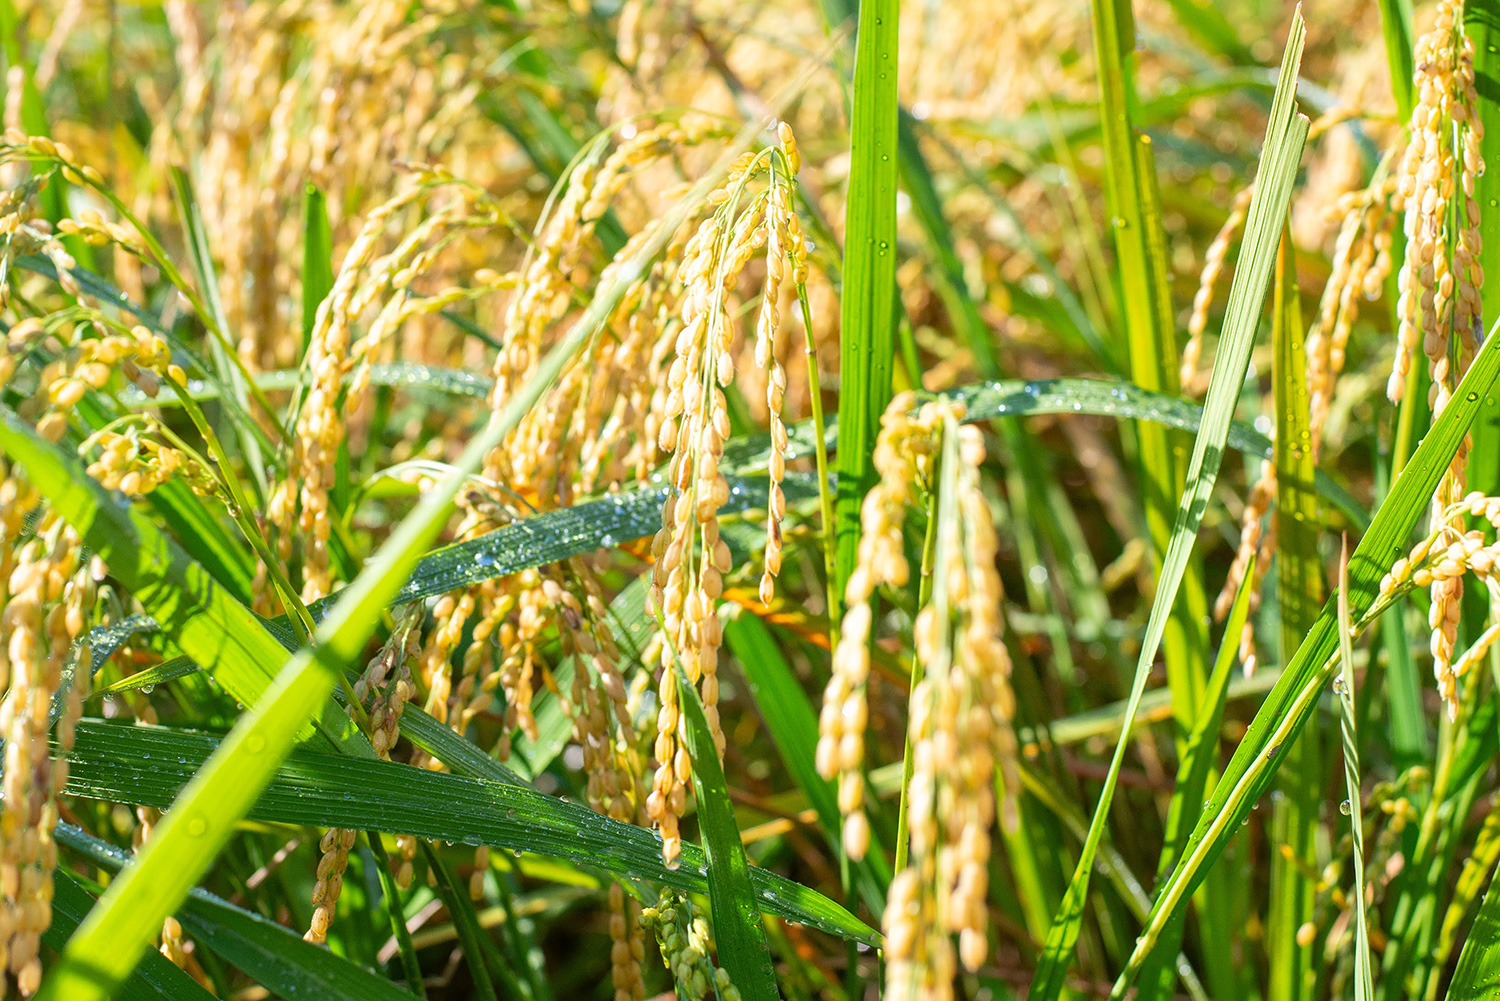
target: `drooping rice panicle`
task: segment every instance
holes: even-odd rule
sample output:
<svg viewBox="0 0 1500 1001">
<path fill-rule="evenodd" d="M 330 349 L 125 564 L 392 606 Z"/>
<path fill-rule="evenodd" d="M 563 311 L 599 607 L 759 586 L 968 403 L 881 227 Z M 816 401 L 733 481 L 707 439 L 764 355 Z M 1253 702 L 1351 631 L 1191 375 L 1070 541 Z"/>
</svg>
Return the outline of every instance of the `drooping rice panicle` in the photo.
<svg viewBox="0 0 1500 1001">
<path fill-rule="evenodd" d="M 1386 395 L 1395 403 L 1403 398 L 1411 362 L 1419 343 L 1427 359 L 1431 382 L 1428 401 L 1435 420 L 1444 410 L 1481 337 L 1479 205 L 1474 196 L 1474 179 L 1485 170 L 1479 146 L 1483 135 L 1474 80 L 1474 44 L 1462 31 L 1463 4 L 1454 0 L 1442 0 L 1433 28 L 1416 45 L 1416 88 L 1419 100 L 1412 113 L 1409 143 L 1400 168 L 1398 195 L 1405 213 L 1406 259 L 1399 276 L 1398 345 Z M 1463 580 L 1458 576 L 1433 582 L 1429 609 L 1430 645 L 1439 690 L 1451 715 L 1457 711 L 1457 693 L 1452 664 L 1463 590 Z M 1455 454 L 1432 502 L 1432 518 L 1461 500 L 1466 489 L 1468 437 Z"/>
<path fill-rule="evenodd" d="M 1227 259 L 1232 242 L 1244 223 L 1254 189 L 1249 185 L 1236 195 L 1227 217 L 1205 253 L 1205 259 L 1188 324 L 1188 341 L 1184 344 L 1179 377 L 1180 383 L 1188 392 L 1193 392 L 1201 380 L 1199 370 L 1204 334 L 1207 326 L 1214 290 Z"/>
<path fill-rule="evenodd" d="M 837 780 L 839 808 L 844 817 L 843 844 L 851 858 L 862 859 L 870 842 L 869 822 L 864 812 L 864 740 L 869 716 L 866 689 L 870 667 L 869 643 L 874 624 L 871 601 L 878 586 L 904 587 L 911 573 L 904 551 L 902 529 L 909 509 L 916 501 L 919 484 L 931 487 L 940 435 L 942 414 L 935 404 L 924 405 L 913 419 L 914 394 L 902 393 L 893 398 L 882 416 L 873 461 L 880 478 L 862 502 L 858 560 L 845 588 L 846 609 L 820 714 L 816 764 L 822 777 Z"/>
<path fill-rule="evenodd" d="M 989 955 L 987 904 L 992 833 L 996 819 L 996 789 L 1019 792 L 1018 747 L 1012 727 L 1016 706 L 1010 686 L 1011 660 L 1003 640 L 1002 591 L 997 564 L 998 540 L 979 478 L 986 451 L 978 428 L 958 426 L 961 411 L 951 404 L 933 404 L 944 462 L 956 462 L 957 469 L 938 478 L 954 495 L 937 497 L 930 600 L 919 611 L 913 627 L 914 651 L 925 670 L 910 694 L 913 773 L 909 788 L 910 860 L 894 879 L 882 923 L 887 943 L 886 996 L 894 998 L 951 999 L 958 961 L 969 971 L 977 970 Z M 1006 795 L 1006 809 L 1014 810 L 1013 797 Z"/>
</svg>

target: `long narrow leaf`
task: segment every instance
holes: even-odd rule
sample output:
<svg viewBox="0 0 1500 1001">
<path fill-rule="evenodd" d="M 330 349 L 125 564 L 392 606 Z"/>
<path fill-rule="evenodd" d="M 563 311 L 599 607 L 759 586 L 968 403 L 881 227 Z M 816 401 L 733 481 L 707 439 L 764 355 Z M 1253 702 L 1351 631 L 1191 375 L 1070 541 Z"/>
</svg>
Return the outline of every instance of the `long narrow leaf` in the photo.
<svg viewBox="0 0 1500 1001">
<path fill-rule="evenodd" d="M 1296 278 L 1296 263 L 1288 226 L 1283 228 L 1273 308 L 1274 398 L 1277 431 L 1274 463 L 1277 493 L 1277 546 L 1276 555 L 1280 661 L 1288 659 L 1316 618 L 1325 591 L 1319 551 L 1318 506 L 1311 484 L 1315 467 L 1311 444 L 1309 389 L 1305 373 L 1305 341 Z M 1306 874 L 1307 861 L 1316 857 L 1324 794 L 1321 737 L 1315 730 L 1304 733 L 1291 747 L 1270 822 L 1270 837 L 1276 849 L 1271 861 L 1271 893 L 1267 936 L 1269 959 L 1268 995 L 1276 1001 L 1305 998 L 1313 981 L 1314 950 L 1298 940 L 1298 929 L 1313 919 L 1316 887 Z"/>
<path fill-rule="evenodd" d="M 816 812 L 830 847 L 837 851 L 841 844 L 841 821 L 833 785 L 817 773 L 815 761 L 817 716 L 770 631 L 757 616 L 743 610 L 724 625 L 724 640 L 743 668 L 752 695 L 784 763 Z M 874 838 L 865 859 L 851 863 L 857 888 L 872 913 L 879 913 L 884 905 L 884 892 L 890 881 L 889 863 L 879 842 Z"/>
<path fill-rule="evenodd" d="M 112 497 L 87 474 L 77 460 L 41 439 L 9 408 L 0 407 L 0 448 L 24 468 L 29 479 L 57 513 L 78 531 L 85 545 L 102 556 L 114 578 L 127 587 L 176 646 L 210 673 L 221 686 L 243 704 L 252 704 L 263 695 L 288 653 L 261 625 L 256 616 L 237 601 L 138 510 Z M 363 742 L 349 731 L 349 720 L 335 704 L 327 703 L 320 718 L 324 732 L 337 743 Z M 299 726 L 299 737 L 308 732 Z"/>
<path fill-rule="evenodd" d="M 1414 104 L 1414 76 L 1413 23 L 1412 0 L 1378 0 L 1392 90 L 1396 102 L 1398 114 L 1403 121 L 1410 119 Z"/>
<path fill-rule="evenodd" d="M 651 831 L 605 818 L 580 804 L 550 797 L 517 783 L 427 771 L 389 762 L 296 750 L 248 813 L 249 818 L 272 823 L 357 829 L 528 852 L 564 859 L 630 878 L 648 880 L 692 892 L 707 892 L 705 855 L 695 845 L 685 843 L 680 867 L 668 870 L 661 860 L 659 838 Z M 68 793 L 82 797 L 164 807 L 222 743 L 215 736 L 199 732 L 86 720 L 79 724 L 77 743 L 70 762 Z M 749 870 L 754 895 L 766 912 L 856 941 L 872 943 L 879 939 L 875 932 L 824 896 L 762 868 Z"/>
<path fill-rule="evenodd" d="M 303 351 L 307 350 L 316 322 L 316 314 L 319 306 L 331 290 L 334 283 L 332 238 L 325 197 L 316 186 L 309 184 L 304 191 L 303 226 L 302 311 L 301 322 Z"/>
<path fill-rule="evenodd" d="M 286 997 L 318 997 L 336 1001 L 411 1001 L 413 995 L 383 977 L 323 948 L 304 941 L 297 933 L 202 890 L 193 890 L 178 915 L 187 934 L 274 993 Z M 117 872 L 130 862 L 131 856 L 65 822 L 55 830 L 58 842 L 103 868 Z M 189 1001 L 192 994 L 168 995 Z"/>
<path fill-rule="evenodd" d="M 1158 861 L 1156 877 L 1158 884 L 1165 880 L 1183 851 L 1186 841 L 1198 819 L 1211 771 L 1217 759 L 1218 738 L 1239 648 L 1240 636 L 1248 617 L 1255 565 L 1253 555 L 1225 623 L 1223 638 L 1200 703 L 1196 722 L 1185 744 L 1172 796 L 1169 802 L 1162 851 Z M 1147 984 L 1161 984 L 1174 959 L 1173 946 L 1180 942 L 1184 923 L 1182 915 L 1178 915 L 1174 927 L 1169 926 L 1162 936 L 1165 944 L 1153 958 L 1162 966 L 1154 975 L 1149 967 L 1141 976 Z"/>
<path fill-rule="evenodd" d="M 184 234 L 201 294 L 210 314 L 201 318 L 210 328 L 209 349 L 220 378 L 229 389 L 240 411 L 248 411 L 251 386 L 242 367 L 232 355 L 234 348 L 230 341 L 231 333 L 223 306 L 207 234 L 189 175 L 183 168 L 174 166 L 171 170 L 173 192 L 178 204 Z M 243 434 L 242 441 L 245 463 L 262 496 L 268 491 L 267 471 L 260 445 L 254 434 Z"/>
<path fill-rule="evenodd" d="M 1365 895 L 1362 802 L 1357 734 L 1355 727 L 1355 679 L 1352 648 L 1353 624 L 1349 606 L 1348 565 L 1348 545 L 1346 537 L 1343 544 L 1337 600 L 1338 634 L 1341 668 L 1340 683 L 1341 729 L 1347 797 L 1344 810 L 1350 817 L 1352 866 L 1354 873 L 1355 905 L 1355 1001 L 1369 1001 L 1373 996 L 1373 982 Z"/>
<path fill-rule="evenodd" d="M 159 954 L 149 952 L 145 959 L 121 987 L 116 1001 L 214 1001 L 214 997 L 187 974 Z M 54 873 L 54 894 L 52 902 L 52 923 L 41 939 L 50 948 L 59 952 L 95 902 L 95 898 L 79 879 L 64 868 Z M 64 824 L 57 829 L 60 841 L 69 825 Z"/>
<path fill-rule="evenodd" d="M 1033 982 L 1032 999 L 1050 1001 L 1059 995 L 1080 929 L 1095 853 L 1103 833 L 1134 717 L 1218 470 L 1234 406 L 1242 387 L 1281 228 L 1307 130 L 1307 120 L 1295 112 L 1294 91 L 1303 38 L 1301 14 L 1294 17 L 1248 219 L 1244 247 L 1231 290 L 1229 305 L 1208 393 L 1204 422 L 1195 441 L 1187 476 L 1187 489 L 1179 506 L 1138 661 L 1126 718 L 1077 868 L 1057 913 Z"/>
<path fill-rule="evenodd" d="M 466 894 L 459 889 L 451 872 L 431 844 L 423 841 L 422 846 L 425 858 L 436 882 L 436 889 L 447 908 L 474 984 L 474 997 L 479 1001 L 498 1001 L 485 956 L 485 947 L 481 940 L 483 934 Z"/>
<path fill-rule="evenodd" d="M 1315 707 L 1316 697 L 1332 675 L 1338 650 L 1336 603 L 1328 602 L 1252 721 L 1204 809 L 1185 854 L 1158 895 L 1150 918 L 1115 989 L 1122 992 L 1155 944 L 1161 928 L 1199 884 L 1207 867 L 1220 856 L 1229 838 L 1263 792 L 1284 759 L 1288 741 L 1296 737 Z M 1349 605 L 1352 619 L 1360 619 L 1373 605 L 1381 577 L 1407 550 L 1407 542 L 1477 412 L 1482 397 L 1493 390 L 1500 371 L 1500 326 L 1498 322 L 1487 336 L 1450 402 L 1404 467 L 1349 561 Z"/>
<path fill-rule="evenodd" d="M 715 743 L 696 689 L 676 660 L 672 668 L 677 671 L 686 741 L 691 758 L 694 786 L 707 869 L 708 890 L 719 963 L 740 993 L 751 1001 L 776 1001 L 779 996 L 739 830 Z"/>
<path fill-rule="evenodd" d="M 1464 6 L 1464 33 L 1474 44 L 1474 84 L 1479 96 L 1476 108 L 1484 133 L 1480 140 L 1480 152 L 1487 164 L 1500 164 L 1500 0 L 1469 0 Z M 1468 488 L 1493 496 L 1500 492 L 1500 394 L 1488 394 L 1472 428 L 1472 441 L 1468 471 Z M 1490 169 L 1476 177 L 1474 199 L 1481 212 L 1483 225 L 1492 225 L 1500 214 L 1500 169 Z M 1488 597 L 1484 588 L 1473 587 L 1465 590 L 1464 620 L 1477 627 L 1487 619 Z M 1478 263 L 1490 273 L 1500 273 L 1500 240 L 1493 239 L 1479 247 Z M 1500 315 L 1500 282 L 1486 282 L 1480 289 L 1484 316 Z"/>
<path fill-rule="evenodd" d="M 1500 980 L 1500 872 L 1491 882 L 1473 926 L 1461 952 L 1447 995 L 1447 1001 L 1476 1001 L 1480 999 L 1494 999 Z"/>
<path fill-rule="evenodd" d="M 609 548 L 649 536 L 660 527 L 660 506 L 666 493 L 655 487 L 646 487 L 589 500 L 522 520 L 482 536 L 436 550 L 424 557 L 393 599 L 393 603 L 410 602 L 602 548 Z M 997 417 L 1072 413 L 1145 420 L 1194 433 L 1201 427 L 1203 409 L 1188 401 L 1148 392 L 1121 382 L 1089 379 L 1057 379 L 1030 382 L 1004 381 L 965 387 L 948 394 L 966 404 L 966 420 L 981 421 Z M 752 475 L 764 469 L 769 456 L 768 440 L 752 434 L 726 445 L 724 464 L 732 491 L 722 515 L 765 507 L 764 479 Z M 1354 527 L 1367 527 L 1369 518 L 1352 496 L 1321 470 L 1314 475 L 1317 489 Z M 1272 459 L 1272 442 L 1248 424 L 1231 422 L 1225 444 L 1247 456 Z M 790 502 L 816 497 L 816 482 L 807 476 L 789 472 L 783 486 Z M 809 455 L 813 447 L 811 423 L 805 422 L 791 429 L 787 459 Z M 320 620 L 338 600 L 337 593 L 309 606 L 315 618 Z M 829 442 L 837 442 L 836 428 L 828 428 Z"/>
<path fill-rule="evenodd" d="M 890 398 L 894 347 L 898 104 L 897 100 L 898 0 L 867 0 L 859 5 L 851 132 L 851 161 L 846 207 L 844 278 L 841 303 L 840 442 L 837 458 L 839 482 L 836 504 L 837 570 L 840 586 L 853 567 L 859 534 L 859 506 L 874 477 L 872 454 L 881 414 Z"/>
</svg>

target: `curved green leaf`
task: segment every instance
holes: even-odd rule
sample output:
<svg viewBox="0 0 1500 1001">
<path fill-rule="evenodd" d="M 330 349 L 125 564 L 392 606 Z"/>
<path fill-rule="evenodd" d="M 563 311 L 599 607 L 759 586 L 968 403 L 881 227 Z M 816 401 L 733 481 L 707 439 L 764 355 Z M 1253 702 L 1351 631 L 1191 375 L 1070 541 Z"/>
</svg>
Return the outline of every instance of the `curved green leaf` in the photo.
<svg viewBox="0 0 1500 1001">
<path fill-rule="evenodd" d="M 1242 386 L 1308 126 L 1306 118 L 1296 113 L 1294 92 L 1303 39 L 1301 12 L 1294 16 L 1250 209 L 1240 264 L 1235 273 L 1221 339 L 1210 382 L 1203 424 L 1195 440 L 1187 475 L 1187 485 L 1178 508 L 1136 668 L 1125 720 L 1077 868 L 1056 914 L 1033 983 L 1032 999 L 1052 1001 L 1059 996 L 1081 927 L 1095 852 L 1104 832 L 1114 789 L 1127 747 L 1133 720 L 1187 564 L 1220 463 L 1234 408 Z"/>
<path fill-rule="evenodd" d="M 779 995 L 763 930 L 756 896 L 750 881 L 749 867 L 715 743 L 697 690 L 675 658 L 672 666 L 677 675 L 686 741 L 691 760 L 698 814 L 707 866 L 706 877 L 719 964 L 729 975 L 732 983 L 748 1001 L 777 1001 Z"/>
<path fill-rule="evenodd" d="M 1446 998 L 1450 1001 L 1493 1001 L 1500 996 L 1500 873 L 1492 881 L 1462 950 Z"/>
<path fill-rule="evenodd" d="M 295 750 L 246 815 L 265 822 L 371 830 L 426 839 L 532 852 L 602 869 L 623 877 L 649 880 L 691 892 L 708 892 L 705 855 L 696 845 L 684 844 L 680 867 L 670 870 L 662 863 L 659 838 L 649 830 L 608 819 L 580 804 L 548 797 L 524 785 L 425 770 L 391 762 Z M 220 745 L 220 738 L 203 732 L 85 720 L 79 724 L 76 745 L 70 757 L 68 794 L 165 808 Z M 823 895 L 766 870 L 751 867 L 748 878 L 764 911 L 849 939 L 874 944 L 878 934 Z M 475 753 L 496 764 L 475 747 Z"/>
<path fill-rule="evenodd" d="M 369 385 L 433 391 L 475 399 L 488 399 L 493 385 L 493 378 L 480 373 L 410 362 L 390 362 L 370 365 Z M 261 390 L 284 391 L 295 388 L 301 383 L 302 375 L 298 369 L 281 369 L 258 374 L 254 381 Z M 165 396 L 151 397 L 134 386 L 129 386 L 118 395 L 127 408 L 172 407 L 179 405 L 175 399 Z M 218 384 L 191 378 L 187 385 L 188 396 L 199 401 L 220 399 L 222 395 Z M 352 378 L 352 371 L 346 378 Z"/>
<path fill-rule="evenodd" d="M 474 984 L 473 996 L 480 1001 L 498 1001 L 486 959 L 485 943 L 466 890 L 460 891 L 451 872 L 430 843 L 423 842 L 421 846 L 430 871 L 436 884 L 435 889 L 447 908 Z"/>
<path fill-rule="evenodd" d="M 103 557 L 113 577 L 126 587 L 177 647 L 208 671 L 223 688 L 247 706 L 259 700 L 287 656 L 286 648 L 260 625 L 260 620 L 231 595 L 134 506 L 105 491 L 84 470 L 78 460 L 38 437 L 33 429 L 7 407 L 0 407 L 0 450 L 23 466 L 29 479 L 57 513 L 78 531 L 85 545 Z M 348 741 L 348 719 L 334 703 L 326 703 L 322 717 L 323 731 L 334 741 Z M 130 623 L 145 624 L 133 617 L 116 630 Z M 299 726 L 299 738 L 311 732 Z"/>
<path fill-rule="evenodd" d="M 474 539 L 435 550 L 421 560 L 409 581 L 398 591 L 394 604 L 440 595 L 454 589 L 650 536 L 659 528 L 663 489 L 645 486 L 535 515 Z M 1007 416 L 1080 414 L 1149 421 L 1196 434 L 1201 424 L 1203 409 L 1190 401 L 1149 392 L 1117 380 L 1076 379 L 1008 380 L 965 387 L 947 394 L 965 403 L 967 420 L 978 421 Z M 731 472 L 731 498 L 720 513 L 734 513 L 764 506 L 766 485 L 756 474 L 769 461 L 769 436 L 757 434 L 734 439 L 725 448 L 724 467 Z M 1359 529 L 1368 526 L 1368 516 L 1353 497 L 1321 470 L 1314 475 L 1317 491 Z M 91 635 L 97 669 L 102 663 L 101 650 L 111 653 L 133 633 L 153 628 L 153 620 L 142 615 Z M 1226 445 L 1246 455 L 1272 459 L 1272 441 L 1243 422 L 1230 422 Z M 811 421 L 790 428 L 788 459 L 810 455 L 815 447 Z M 815 480 L 804 474 L 789 473 L 783 484 L 789 501 L 811 499 L 817 495 Z M 315 618 L 321 619 L 338 599 L 335 595 L 309 606 Z M 290 643 L 291 629 L 262 621 L 277 637 Z M 401 371 L 421 384 L 420 366 L 400 366 Z M 836 426 L 826 428 L 829 446 L 837 445 Z M 472 377 L 475 386 L 487 381 Z"/>
<path fill-rule="evenodd" d="M 1162 885 L 1151 915 L 1116 986 L 1116 994 L 1122 994 L 1146 957 L 1154 948 L 1161 928 L 1183 905 L 1271 781 L 1289 747 L 1316 707 L 1316 698 L 1338 667 L 1337 600 L 1330 599 L 1256 714 L 1223 773 L 1171 877 Z M 1484 399 L 1500 376 L 1500 326 L 1498 322 L 1490 331 L 1451 400 L 1401 472 L 1349 561 L 1349 617 L 1359 621 L 1374 603 L 1381 578 L 1408 550 L 1408 541 Z"/>
<path fill-rule="evenodd" d="M 411 1001 L 415 996 L 388 979 L 322 947 L 306 942 L 295 932 L 200 889 L 192 890 L 177 916 L 187 934 L 275 994 L 285 997 L 317 997 L 337 1001 Z M 131 855 L 65 822 L 55 828 L 58 842 L 105 869 L 118 871 L 131 862 Z M 166 995 L 188 1001 L 194 996 L 186 993 Z"/>
<path fill-rule="evenodd" d="M 116 1001 L 215 1001 L 214 997 L 187 974 L 158 953 L 150 952 L 116 993 Z M 59 952 L 95 903 L 95 898 L 79 879 L 64 867 L 54 872 L 54 894 L 52 902 L 52 923 L 42 937 L 44 944 Z M 58 841 L 65 841 L 70 825 L 60 823 L 56 830 Z"/>
</svg>

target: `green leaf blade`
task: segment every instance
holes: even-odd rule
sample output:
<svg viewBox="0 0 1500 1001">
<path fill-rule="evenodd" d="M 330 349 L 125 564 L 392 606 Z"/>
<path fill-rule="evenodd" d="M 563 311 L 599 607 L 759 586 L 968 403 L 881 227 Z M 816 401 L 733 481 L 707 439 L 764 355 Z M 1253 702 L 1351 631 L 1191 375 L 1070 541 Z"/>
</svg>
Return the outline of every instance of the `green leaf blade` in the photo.
<svg viewBox="0 0 1500 1001">
<path fill-rule="evenodd" d="M 729 974 L 731 982 L 749 1001 L 775 1001 L 779 996 L 743 846 L 717 749 L 695 686 L 688 679 L 679 662 L 675 662 L 687 746 L 692 759 L 692 769 L 707 869 L 708 891 L 720 966 Z"/>
<path fill-rule="evenodd" d="M 874 477 L 872 454 L 880 417 L 891 395 L 895 324 L 896 202 L 899 152 L 897 82 L 898 0 L 867 0 L 859 5 L 851 133 L 851 163 L 846 206 L 844 285 L 841 303 L 840 447 L 837 458 L 836 537 L 839 592 L 854 564 L 859 535 L 859 506 Z"/>
<path fill-rule="evenodd" d="M 623 877 L 648 880 L 691 892 L 706 892 L 705 857 L 697 846 L 685 843 L 680 867 L 670 870 L 662 863 L 659 838 L 651 831 L 605 818 L 583 806 L 543 795 L 504 773 L 499 763 L 423 713 L 428 723 L 474 751 L 469 761 L 441 754 L 452 775 L 389 762 L 302 750 L 292 752 L 247 814 L 252 819 L 272 823 L 348 828 L 535 853 L 599 868 Z M 171 728 L 114 724 L 98 720 L 81 722 L 69 772 L 68 794 L 103 800 L 165 807 L 222 744 L 215 735 Z M 761 868 L 749 869 L 754 897 L 766 912 L 855 941 L 874 944 L 880 936 L 841 907 L 814 891 Z M 409 706 L 402 721 L 420 712 Z"/>
<path fill-rule="evenodd" d="M 1032 983 L 1033 1001 L 1055 1001 L 1063 989 L 1063 980 L 1079 935 L 1093 863 L 1128 742 L 1131 725 L 1181 581 L 1220 464 L 1234 406 L 1243 383 L 1278 240 L 1307 131 L 1307 118 L 1295 113 L 1294 92 L 1304 33 L 1300 14 L 1294 18 L 1271 115 L 1255 194 L 1250 208 L 1240 266 L 1236 270 L 1223 332 L 1211 379 L 1203 424 L 1195 441 L 1187 476 L 1187 487 L 1180 502 L 1137 665 L 1125 721 L 1080 860 L 1057 913 Z"/>
<path fill-rule="evenodd" d="M 1296 737 L 1316 706 L 1316 697 L 1338 666 L 1337 602 L 1329 601 L 1253 719 L 1216 786 L 1183 856 L 1158 896 L 1150 919 L 1116 988 L 1120 991 L 1155 945 L 1157 931 L 1202 881 L 1205 870 L 1219 857 L 1232 833 L 1266 789 L 1285 757 L 1289 741 Z M 1493 390 L 1500 375 L 1500 326 L 1498 322 L 1490 331 L 1450 402 L 1404 467 L 1350 559 L 1348 599 L 1351 617 L 1359 620 L 1373 605 L 1381 579 L 1395 560 L 1407 555 L 1407 540 L 1420 519 L 1425 517 L 1430 499 L 1478 411 L 1483 396 Z"/>
</svg>

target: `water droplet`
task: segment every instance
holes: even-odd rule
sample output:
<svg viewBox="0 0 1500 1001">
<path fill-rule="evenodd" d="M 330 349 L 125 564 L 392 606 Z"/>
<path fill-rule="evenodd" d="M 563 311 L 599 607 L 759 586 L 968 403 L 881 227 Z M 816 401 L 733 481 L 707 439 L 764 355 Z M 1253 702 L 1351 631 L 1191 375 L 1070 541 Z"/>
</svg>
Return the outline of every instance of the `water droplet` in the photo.
<svg viewBox="0 0 1500 1001">
<path fill-rule="evenodd" d="M 480 551 L 475 554 L 474 560 L 477 565 L 484 566 L 492 566 L 496 562 L 495 555 L 485 551 Z"/>
<path fill-rule="evenodd" d="M 522 849 L 516 848 L 518 849 L 514 849 L 512 853 L 514 857 L 519 858 L 524 854 Z"/>
<path fill-rule="evenodd" d="M 1111 222 L 1113 226 L 1118 229 L 1123 229 L 1128 228 L 1128 220 L 1121 216 L 1113 216 Z"/>
<path fill-rule="evenodd" d="M 1472 391 L 1467 394 L 1467 398 L 1468 402 L 1476 402 L 1478 399 L 1478 393 L 1473 391 Z"/>
<path fill-rule="evenodd" d="M 1345 692 L 1345 686 L 1342 677 L 1337 677 L 1333 680 L 1332 687 L 1334 692 L 1341 695 Z"/>
<path fill-rule="evenodd" d="M 1352 812 L 1352 808 L 1350 800 L 1346 798 L 1340 804 L 1339 809 L 1341 814 L 1348 817 Z"/>
<path fill-rule="evenodd" d="M 186 829 L 189 835 L 195 837 L 200 837 L 207 833 L 207 821 L 200 817 L 194 817 L 188 821 Z"/>
<path fill-rule="evenodd" d="M 148 695 L 148 696 L 154 692 L 156 685 L 145 685 L 141 690 L 142 694 Z"/>
<path fill-rule="evenodd" d="M 509 808 L 506 812 L 506 818 L 514 820 L 517 816 L 517 811 L 513 808 Z"/>
<path fill-rule="evenodd" d="M 617 545 L 617 541 L 613 535 L 607 533 L 599 539 L 599 543 L 602 548 L 612 548 Z M 733 489 L 730 493 L 734 493 Z"/>
<path fill-rule="evenodd" d="M 250 753 L 258 753 L 264 749 L 266 745 L 265 738 L 259 734 L 253 734 L 246 738 L 245 748 Z"/>
<path fill-rule="evenodd" d="M 1279 745 L 1272 744 L 1274 745 L 1269 746 L 1266 752 L 1266 756 L 1268 760 L 1273 759 L 1279 751 Z"/>
</svg>

